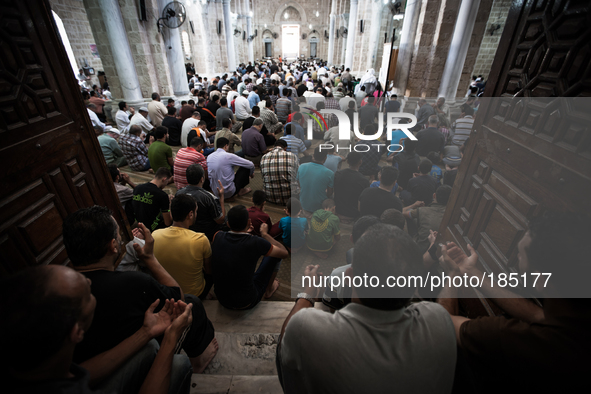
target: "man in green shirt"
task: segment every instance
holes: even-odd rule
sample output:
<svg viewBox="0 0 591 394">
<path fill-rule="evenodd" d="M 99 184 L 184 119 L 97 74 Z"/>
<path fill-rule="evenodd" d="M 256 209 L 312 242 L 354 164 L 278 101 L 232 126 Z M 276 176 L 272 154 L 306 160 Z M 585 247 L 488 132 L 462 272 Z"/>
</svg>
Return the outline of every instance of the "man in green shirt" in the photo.
<svg viewBox="0 0 591 394">
<path fill-rule="evenodd" d="M 310 228 L 306 240 L 307 247 L 318 257 L 324 259 L 328 258 L 328 253 L 332 250 L 334 245 L 340 238 L 340 219 L 334 214 L 335 210 L 335 204 L 333 199 L 325 199 L 322 204 L 322 208 L 314 212 L 310 222 Z"/>
<path fill-rule="evenodd" d="M 110 135 L 104 132 L 100 126 L 96 126 L 94 129 L 104 157 L 107 165 L 113 163 L 118 167 L 121 167 L 127 165 L 126 159 L 116 139 Z"/>
<path fill-rule="evenodd" d="M 148 150 L 148 156 L 151 167 L 155 172 L 162 167 L 172 171 L 172 167 L 174 162 L 172 155 L 172 148 L 165 143 L 168 135 L 168 129 L 164 126 L 159 126 L 155 128 L 154 135 L 155 141 L 150 146 Z"/>
</svg>

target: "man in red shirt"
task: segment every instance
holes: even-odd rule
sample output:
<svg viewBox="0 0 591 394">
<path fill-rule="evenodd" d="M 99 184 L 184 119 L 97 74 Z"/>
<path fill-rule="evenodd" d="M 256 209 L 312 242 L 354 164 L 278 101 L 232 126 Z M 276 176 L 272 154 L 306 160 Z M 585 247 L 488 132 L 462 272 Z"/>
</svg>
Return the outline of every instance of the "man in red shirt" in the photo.
<svg viewBox="0 0 591 394">
<path fill-rule="evenodd" d="M 174 163 L 174 181 L 178 191 L 188 185 L 186 177 L 186 171 L 189 166 L 193 164 L 198 164 L 202 166 L 207 175 L 207 162 L 205 156 L 200 152 L 203 148 L 204 142 L 201 137 L 195 137 L 190 142 L 189 147 L 180 149 L 177 153 Z"/>
<path fill-rule="evenodd" d="M 252 234 L 259 236 L 261 236 L 260 228 L 262 224 L 268 224 L 268 233 L 271 237 L 275 238 L 281 234 L 282 232 L 279 227 L 279 221 L 273 225 L 269 215 L 263 211 L 266 201 L 266 196 L 264 191 L 260 190 L 256 190 L 253 194 L 253 206 L 248 209 L 249 216 L 253 229 Z"/>
</svg>

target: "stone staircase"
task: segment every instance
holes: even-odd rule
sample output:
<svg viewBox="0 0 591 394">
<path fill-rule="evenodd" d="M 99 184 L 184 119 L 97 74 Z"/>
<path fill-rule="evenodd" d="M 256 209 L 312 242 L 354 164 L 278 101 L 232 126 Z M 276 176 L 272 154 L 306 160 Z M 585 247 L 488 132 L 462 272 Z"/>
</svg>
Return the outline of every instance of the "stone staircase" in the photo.
<svg viewBox="0 0 591 394">
<path fill-rule="evenodd" d="M 263 393 L 274 394 L 283 392 L 278 379 L 275 363 L 275 355 L 278 339 L 283 323 L 293 306 L 293 302 L 264 301 L 252 310 L 242 311 L 234 311 L 223 308 L 217 301 L 203 301 L 206 311 L 216 330 L 216 337 L 220 346 L 217 355 L 203 374 L 193 374 L 191 394 L 214 394 Z"/>
</svg>

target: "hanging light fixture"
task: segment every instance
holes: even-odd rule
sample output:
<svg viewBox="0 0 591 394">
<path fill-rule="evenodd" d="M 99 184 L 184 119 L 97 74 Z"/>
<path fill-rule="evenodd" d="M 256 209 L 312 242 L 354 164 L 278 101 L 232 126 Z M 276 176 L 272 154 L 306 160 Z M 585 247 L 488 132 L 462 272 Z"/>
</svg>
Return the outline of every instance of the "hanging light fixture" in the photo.
<svg viewBox="0 0 591 394">
<path fill-rule="evenodd" d="M 317 10 L 315 14 L 317 18 L 318 16 L 319 18 L 319 11 Z"/>
<path fill-rule="evenodd" d="M 284 19 L 288 19 L 289 15 L 286 11 L 284 14 Z"/>
</svg>

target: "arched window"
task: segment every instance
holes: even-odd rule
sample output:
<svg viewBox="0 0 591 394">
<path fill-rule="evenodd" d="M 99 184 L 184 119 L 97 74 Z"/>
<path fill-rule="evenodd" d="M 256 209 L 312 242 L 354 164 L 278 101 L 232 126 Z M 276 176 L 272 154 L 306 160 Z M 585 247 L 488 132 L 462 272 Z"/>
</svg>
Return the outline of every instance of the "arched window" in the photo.
<svg viewBox="0 0 591 394">
<path fill-rule="evenodd" d="M 181 35 L 182 37 L 182 44 L 186 60 L 190 60 L 192 57 L 190 42 L 188 33 L 184 30 Z"/>
</svg>

